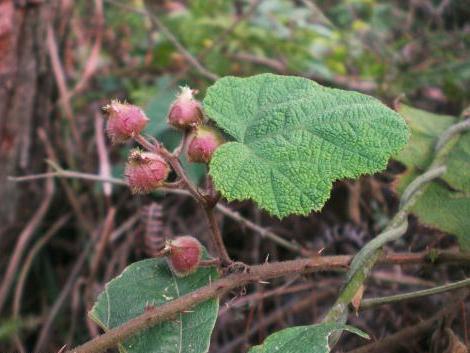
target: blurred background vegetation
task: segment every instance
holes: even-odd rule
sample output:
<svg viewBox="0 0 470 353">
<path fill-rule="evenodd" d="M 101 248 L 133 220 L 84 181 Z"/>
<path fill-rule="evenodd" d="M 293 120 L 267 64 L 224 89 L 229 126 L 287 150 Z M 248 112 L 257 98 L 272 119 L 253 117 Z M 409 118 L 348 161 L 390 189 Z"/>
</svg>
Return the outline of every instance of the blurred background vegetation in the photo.
<svg viewBox="0 0 470 353">
<path fill-rule="evenodd" d="M 19 97 L 17 106 L 5 97 L 0 132 L 5 169 L 0 180 L 4 205 L 0 209 L 0 272 L 5 283 L 9 266 L 13 273 L 10 287 L 0 294 L 0 352 L 57 352 L 63 344 L 78 344 L 100 331 L 85 315 L 106 281 L 120 273 L 127 264 L 147 256 L 143 226 L 150 216 L 160 219 L 167 237 L 191 233 L 205 241 L 206 226 L 194 202 L 180 196 L 159 194 L 134 197 L 125 188 L 75 179 L 37 180 L 19 184 L 6 180 L 7 175 L 24 175 L 54 171 L 44 162 L 45 158 L 65 169 L 121 179 L 129 146 L 113 146 L 104 138 L 100 108 L 115 97 L 142 106 L 152 121 L 146 132 L 172 148 L 178 143 L 179 134 L 165 125 L 168 108 L 181 84 L 200 90 L 199 99 L 216 78 L 228 75 L 245 76 L 266 72 L 304 76 L 331 87 L 360 91 L 378 97 L 391 106 L 399 101 L 432 112 L 458 116 L 470 101 L 470 2 L 461 0 L 357 0 L 333 1 L 290 0 L 86 1 L 4 1 L 0 2 L 0 65 L 0 77 L 9 70 L 7 55 L 18 55 L 16 74 L 36 70 L 33 107 L 25 113 L 29 91 L 18 88 L 13 95 L 6 79 L 0 82 L 12 97 Z M 338 182 L 324 212 L 275 221 L 248 202 L 231 205 L 248 218 L 313 251 L 323 249 L 330 254 L 352 254 L 379 231 L 397 206 L 391 181 L 404 167 L 395 162 L 386 173 L 352 182 Z M 316 321 L 331 303 L 343 277 L 315 274 L 288 294 L 258 299 L 237 309 L 222 311 L 213 337 L 212 352 L 242 352 L 278 328 Z M 250 263 L 263 262 L 269 253 L 270 260 L 288 259 L 296 256 L 231 220 L 218 215 L 232 257 Z M 404 304 L 365 313 L 353 323 L 379 339 L 436 310 L 441 302 L 427 298 L 416 305 Z M 421 288 L 461 273 L 461 269 L 432 270 L 416 266 L 401 274 L 380 270 L 371 280 L 382 284 L 370 292 L 381 296 L 401 288 Z M 431 246 L 454 247 L 455 239 L 443 233 L 425 228 L 415 222 L 400 249 L 420 251 Z M 195 181 L 202 182 L 205 166 L 191 165 L 188 170 Z M 340 347 L 343 352 L 358 345 L 361 340 L 349 336 Z M 403 351 L 420 352 L 429 344 L 417 341 Z M 159 204 L 156 214 L 145 214 L 153 201 Z M 8 125 L 24 115 L 26 124 Z M 249 294 L 262 288 L 258 285 L 247 288 Z M 25 65 L 36 57 L 34 68 Z M 21 142 L 8 142 L 21 134 Z M 8 25 L 22 29 L 8 32 Z M 272 284 L 284 285 L 284 279 Z"/>
</svg>

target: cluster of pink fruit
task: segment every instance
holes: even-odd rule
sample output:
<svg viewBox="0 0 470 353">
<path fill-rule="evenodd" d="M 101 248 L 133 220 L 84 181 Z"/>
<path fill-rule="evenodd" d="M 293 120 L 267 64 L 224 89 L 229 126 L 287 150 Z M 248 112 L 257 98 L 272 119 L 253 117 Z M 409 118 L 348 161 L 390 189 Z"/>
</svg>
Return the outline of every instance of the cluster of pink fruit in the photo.
<svg viewBox="0 0 470 353">
<path fill-rule="evenodd" d="M 220 132 L 205 124 L 200 102 L 195 99 L 192 90 L 188 87 L 182 87 L 181 92 L 171 106 L 168 115 L 168 124 L 173 127 L 189 134 L 186 145 L 186 156 L 189 161 L 195 163 L 209 163 L 213 153 L 218 146 L 224 142 Z M 152 152 L 145 152 L 135 149 L 130 152 L 125 172 L 130 189 L 134 193 L 148 193 L 164 185 L 168 177 L 170 170 L 169 164 L 160 154 Z M 113 101 L 103 108 L 108 117 L 107 132 L 113 143 L 123 143 L 140 135 L 150 120 L 141 108 L 134 105 Z"/>
<path fill-rule="evenodd" d="M 196 163 L 208 163 L 217 147 L 223 143 L 223 138 L 219 132 L 205 123 L 201 105 L 194 97 L 193 90 L 187 87 L 182 87 L 181 92 L 171 106 L 168 115 L 168 125 L 183 131 L 185 136 L 183 145 L 188 161 Z M 171 170 L 170 163 L 155 147 L 155 151 L 143 151 L 139 149 L 134 149 L 130 151 L 125 171 L 126 178 L 132 193 L 148 193 L 165 185 Z M 123 143 L 131 139 L 137 139 L 150 120 L 139 106 L 113 101 L 103 109 L 107 116 L 107 132 L 113 143 Z M 182 236 L 168 242 L 162 254 L 168 255 L 167 259 L 174 273 L 179 276 L 184 276 L 196 270 L 201 262 L 202 248 L 198 240 L 190 236 Z"/>
</svg>

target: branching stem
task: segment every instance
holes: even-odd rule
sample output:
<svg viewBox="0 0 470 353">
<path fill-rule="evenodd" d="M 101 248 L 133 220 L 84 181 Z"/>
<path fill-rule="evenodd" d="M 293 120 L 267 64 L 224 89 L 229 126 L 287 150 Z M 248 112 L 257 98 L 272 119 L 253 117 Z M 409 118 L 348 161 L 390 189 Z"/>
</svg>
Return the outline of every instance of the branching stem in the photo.
<svg viewBox="0 0 470 353">
<path fill-rule="evenodd" d="M 163 146 L 155 144 L 155 145 L 150 142 L 144 137 L 141 135 L 135 136 L 135 141 L 148 151 L 159 154 L 162 157 L 168 162 L 177 175 L 181 180 L 185 187 L 198 202 L 202 205 L 206 205 L 206 200 L 204 196 L 198 191 L 196 186 L 190 180 L 181 164 L 179 158 L 171 153 L 167 150 Z"/>
<path fill-rule="evenodd" d="M 212 202 L 210 195 L 203 195 L 192 182 L 187 175 L 178 157 L 178 156 L 181 151 L 180 147 L 176 149 L 176 153 L 170 153 L 164 146 L 157 144 L 153 144 L 140 134 L 134 138 L 142 147 L 151 152 L 157 153 L 167 161 L 180 179 L 182 185 L 196 200 L 203 209 L 207 218 L 212 235 L 213 244 L 218 256 L 222 260 L 222 265 L 227 266 L 233 262 L 230 258 L 224 244 L 222 236 L 213 211 L 217 203 L 218 202 Z M 186 133 L 180 146 L 184 146 L 187 135 Z"/>
<path fill-rule="evenodd" d="M 263 264 L 249 267 L 247 271 L 226 276 L 208 285 L 155 308 L 155 310 L 149 311 L 115 328 L 111 329 L 105 333 L 78 347 L 67 351 L 67 353 L 98 353 L 114 346 L 141 331 L 173 317 L 177 314 L 188 310 L 196 305 L 212 298 L 219 297 L 238 287 L 242 287 L 252 282 L 258 282 L 284 276 L 324 271 L 346 270 L 351 260 L 351 256 L 319 256 L 307 259 L 303 259 Z M 384 264 L 409 264 L 430 263 L 428 252 L 413 254 L 407 253 L 384 255 L 378 261 Z M 467 254 L 461 254 L 443 253 L 434 255 L 433 264 L 458 261 L 469 262 L 470 258 Z"/>
</svg>

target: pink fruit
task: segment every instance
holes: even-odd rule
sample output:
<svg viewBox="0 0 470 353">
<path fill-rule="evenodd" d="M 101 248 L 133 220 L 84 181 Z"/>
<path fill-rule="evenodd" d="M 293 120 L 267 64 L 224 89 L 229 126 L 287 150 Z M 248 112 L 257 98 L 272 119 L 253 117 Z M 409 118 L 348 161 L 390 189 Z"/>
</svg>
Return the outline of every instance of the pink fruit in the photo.
<svg viewBox="0 0 470 353">
<path fill-rule="evenodd" d="M 134 105 L 122 103 L 114 99 L 111 103 L 102 108 L 107 115 L 108 120 L 107 123 L 107 132 L 113 143 L 122 143 L 135 136 L 139 135 L 149 121 L 148 117 L 145 114 L 142 109 Z"/>
<path fill-rule="evenodd" d="M 170 267 L 175 274 L 180 277 L 183 277 L 195 271 L 199 266 L 202 255 L 202 247 L 199 241 L 195 238 L 191 236 L 181 236 L 169 242 L 168 246 L 169 250 L 168 262 Z"/>
<path fill-rule="evenodd" d="M 172 126 L 179 129 L 186 130 L 190 129 L 200 124 L 203 120 L 203 116 L 200 103 L 194 99 L 193 92 L 189 87 L 182 87 L 180 93 L 176 99 L 170 107 L 168 118 L 168 123 Z"/>
<path fill-rule="evenodd" d="M 215 150 L 224 142 L 222 135 L 216 130 L 210 127 L 206 126 L 198 126 L 192 133 L 189 138 L 189 141 L 187 151 L 187 157 L 188 161 L 196 163 L 209 163 Z"/>
<path fill-rule="evenodd" d="M 165 182 L 170 171 L 168 163 L 161 157 L 155 153 L 145 152 L 135 149 L 130 152 L 127 165 L 126 166 L 125 173 L 130 188 L 133 193 L 146 194 L 162 186 Z"/>
</svg>

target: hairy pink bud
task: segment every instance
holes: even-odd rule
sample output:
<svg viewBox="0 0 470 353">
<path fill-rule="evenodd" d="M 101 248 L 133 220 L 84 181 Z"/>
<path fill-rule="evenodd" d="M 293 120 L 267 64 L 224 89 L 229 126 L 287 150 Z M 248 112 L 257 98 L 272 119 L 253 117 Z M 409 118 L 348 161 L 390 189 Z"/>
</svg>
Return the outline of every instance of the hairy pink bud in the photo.
<svg viewBox="0 0 470 353">
<path fill-rule="evenodd" d="M 155 153 L 145 152 L 135 149 L 130 152 L 127 165 L 126 164 L 125 174 L 132 193 L 138 193 L 143 194 L 148 193 L 162 186 L 167 179 L 170 169 L 168 163 L 161 157 Z"/>
<path fill-rule="evenodd" d="M 224 141 L 222 135 L 216 130 L 210 127 L 206 126 L 200 126 L 195 129 L 190 136 L 187 151 L 187 157 L 188 161 L 196 163 L 208 163 L 211 159 L 214 152 Z"/>
<path fill-rule="evenodd" d="M 180 93 L 176 99 L 172 104 L 169 111 L 168 118 L 168 123 L 172 126 L 179 129 L 186 130 L 198 125 L 202 122 L 203 118 L 201 107 L 201 105 L 198 101 L 194 99 L 193 92 L 189 87 L 182 87 Z"/>
<path fill-rule="evenodd" d="M 194 272 L 199 266 L 202 255 L 202 247 L 199 241 L 195 238 L 191 236 L 181 236 L 169 242 L 168 247 L 169 251 L 168 262 L 172 270 L 177 276 L 182 277 Z"/>
<path fill-rule="evenodd" d="M 114 99 L 111 103 L 102 108 L 107 115 L 108 119 L 107 124 L 107 132 L 113 143 L 122 143 L 135 136 L 139 135 L 149 121 L 148 117 L 145 114 L 142 109 L 134 105 L 122 103 Z"/>
</svg>

